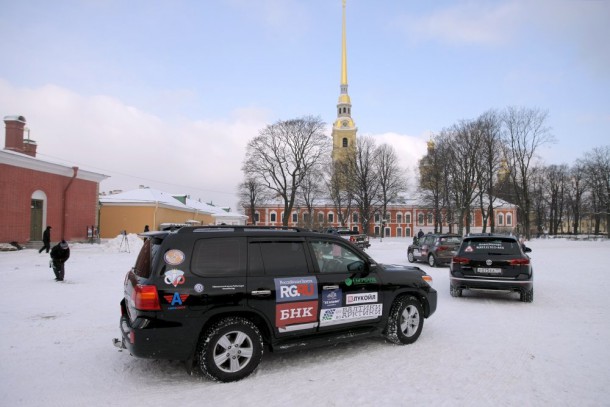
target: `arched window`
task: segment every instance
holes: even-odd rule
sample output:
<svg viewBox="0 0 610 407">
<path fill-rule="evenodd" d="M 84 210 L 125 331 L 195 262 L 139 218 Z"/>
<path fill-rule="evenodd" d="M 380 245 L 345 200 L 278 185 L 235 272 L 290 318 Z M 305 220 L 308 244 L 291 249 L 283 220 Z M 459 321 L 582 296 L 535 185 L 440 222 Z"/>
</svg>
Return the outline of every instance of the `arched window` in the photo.
<svg viewBox="0 0 610 407">
<path fill-rule="evenodd" d="M 321 224 L 325 223 L 324 222 L 324 214 L 321 212 L 319 212 L 318 215 L 318 222 Z"/>
<path fill-rule="evenodd" d="M 406 213 L 405 216 L 405 223 L 410 224 L 411 222 L 411 213 Z"/>
<path fill-rule="evenodd" d="M 343 138 L 342 141 L 342 145 L 344 148 L 348 147 L 348 140 L 347 138 Z"/>
<path fill-rule="evenodd" d="M 423 225 L 424 223 L 424 215 L 423 213 L 419 213 L 418 216 L 418 225 Z"/>
<path fill-rule="evenodd" d="M 270 222 L 276 222 L 277 216 L 275 212 L 272 212 L 270 215 Z"/>
<path fill-rule="evenodd" d="M 504 224 L 504 215 L 501 213 L 499 213 L 498 216 L 498 225 L 501 226 Z"/>
<path fill-rule="evenodd" d="M 401 224 L 402 222 L 402 214 L 398 213 L 396 216 L 396 220 L 398 224 Z"/>
<path fill-rule="evenodd" d="M 328 213 L 328 223 L 331 223 L 331 225 L 334 221 L 334 214 L 332 213 Z"/>
<path fill-rule="evenodd" d="M 427 223 L 429 224 L 433 224 L 433 215 L 432 213 L 428 213 L 427 216 Z"/>
<path fill-rule="evenodd" d="M 511 226 L 512 226 L 512 214 L 508 213 L 506 215 L 506 225 Z"/>
<path fill-rule="evenodd" d="M 292 221 L 293 223 L 297 223 L 298 221 L 298 214 L 295 212 L 293 212 L 292 215 Z"/>
<path fill-rule="evenodd" d="M 352 215 L 352 222 L 357 224 L 359 221 L 359 217 L 357 212 L 354 212 Z"/>
</svg>

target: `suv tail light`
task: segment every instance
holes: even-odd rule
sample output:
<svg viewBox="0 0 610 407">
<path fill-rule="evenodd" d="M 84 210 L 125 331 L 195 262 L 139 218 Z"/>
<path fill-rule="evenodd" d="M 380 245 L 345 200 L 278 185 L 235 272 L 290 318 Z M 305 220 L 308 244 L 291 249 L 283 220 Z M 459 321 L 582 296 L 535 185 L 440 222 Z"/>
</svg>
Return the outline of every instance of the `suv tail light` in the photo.
<svg viewBox="0 0 610 407">
<path fill-rule="evenodd" d="M 458 264 L 462 265 L 466 265 L 469 264 L 470 260 L 471 259 L 456 256 L 452 258 L 452 262 Z"/>
<path fill-rule="evenodd" d="M 132 294 L 132 298 L 134 302 L 136 309 L 146 311 L 155 311 L 161 309 L 157 290 L 155 285 L 139 285 L 139 284 L 134 287 Z"/>
<path fill-rule="evenodd" d="M 515 266 L 528 265 L 530 264 L 530 260 L 528 259 L 514 259 L 510 260 L 510 265 Z"/>
</svg>

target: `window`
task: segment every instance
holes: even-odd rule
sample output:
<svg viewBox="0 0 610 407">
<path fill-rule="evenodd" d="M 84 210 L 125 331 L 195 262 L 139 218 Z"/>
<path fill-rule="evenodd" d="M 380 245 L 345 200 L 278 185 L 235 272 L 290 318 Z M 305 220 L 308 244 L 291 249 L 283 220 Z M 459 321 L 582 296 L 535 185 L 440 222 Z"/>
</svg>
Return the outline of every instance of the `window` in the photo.
<svg viewBox="0 0 610 407">
<path fill-rule="evenodd" d="M 331 223 L 331 225 L 334 221 L 334 214 L 332 213 L 328 213 L 328 223 Z"/>
<path fill-rule="evenodd" d="M 212 238 L 208 239 L 199 239 L 196 243 L 193 252 L 193 258 L 191 264 L 191 269 L 194 274 L 201 276 L 245 276 L 244 252 L 245 246 L 245 240 L 242 238 Z"/>
<path fill-rule="evenodd" d="M 380 232 L 380 230 L 379 226 L 375 226 L 374 229 L 374 234 L 375 236 L 379 236 Z"/>
<path fill-rule="evenodd" d="M 354 212 L 352 215 L 352 222 L 354 223 L 358 223 L 359 221 L 359 217 L 357 212 Z"/>
<path fill-rule="evenodd" d="M 257 224 L 260 220 L 260 216 L 259 212 L 256 212 L 254 215 L 254 220 Z"/>
<path fill-rule="evenodd" d="M 324 214 L 321 212 L 319 212 L 318 215 L 318 222 L 321 224 L 325 223 L 324 222 Z"/>
<path fill-rule="evenodd" d="M 504 224 L 504 215 L 501 213 L 499 213 L 498 216 L 498 225 L 501 226 Z"/>
<path fill-rule="evenodd" d="M 343 138 L 342 141 L 342 145 L 344 148 L 348 147 L 348 140 L 347 138 Z"/>
<path fill-rule="evenodd" d="M 277 216 L 275 212 L 272 212 L 270 215 L 270 222 L 276 222 L 276 218 Z"/>
<path fill-rule="evenodd" d="M 406 237 L 410 237 L 411 235 L 411 230 L 410 228 L 406 228 L 405 231 L 405 235 Z"/>
<path fill-rule="evenodd" d="M 309 221 L 309 213 L 305 212 L 304 214 L 303 212 L 303 221 L 306 225 Z"/>
<path fill-rule="evenodd" d="M 402 237 L 402 228 L 397 228 L 396 231 L 396 237 Z"/>
<path fill-rule="evenodd" d="M 433 217 L 432 213 L 428 213 L 427 216 L 427 223 L 429 224 L 433 224 Z"/>
<path fill-rule="evenodd" d="M 391 230 L 388 226 L 388 228 L 385 228 L 384 235 L 386 237 L 391 237 Z"/>
<path fill-rule="evenodd" d="M 375 213 L 374 218 L 374 222 L 379 223 L 380 219 L 380 217 L 379 213 Z"/>
<path fill-rule="evenodd" d="M 512 226 L 512 214 L 508 213 L 506 215 L 506 225 L 511 226 Z"/>
<path fill-rule="evenodd" d="M 390 222 L 391 220 L 391 216 L 390 212 L 386 212 L 384 219 L 385 221 Z"/>
<path fill-rule="evenodd" d="M 423 225 L 424 223 L 424 215 L 423 213 L 419 213 L 418 216 L 418 225 Z"/>
<path fill-rule="evenodd" d="M 396 216 L 397 223 L 400 223 L 398 224 L 402 223 L 402 214 L 398 213 Z"/>
<path fill-rule="evenodd" d="M 292 215 L 292 221 L 293 223 L 297 223 L 298 221 L 298 214 L 295 212 L 293 212 Z"/>
<path fill-rule="evenodd" d="M 251 242 L 248 253 L 249 261 L 249 272 L 253 275 L 303 275 L 309 273 L 304 247 L 304 242 L 300 241 L 287 241 L 271 241 Z"/>
<path fill-rule="evenodd" d="M 336 243 L 324 241 L 312 241 L 311 246 L 316 257 L 319 270 L 323 273 L 348 273 L 353 272 L 348 269 L 349 265 L 355 266 L 355 262 L 362 261 L 353 251 L 346 247 Z"/>
<path fill-rule="evenodd" d="M 405 216 L 405 223 L 410 224 L 411 222 L 411 215 L 410 213 L 406 213 Z"/>
</svg>

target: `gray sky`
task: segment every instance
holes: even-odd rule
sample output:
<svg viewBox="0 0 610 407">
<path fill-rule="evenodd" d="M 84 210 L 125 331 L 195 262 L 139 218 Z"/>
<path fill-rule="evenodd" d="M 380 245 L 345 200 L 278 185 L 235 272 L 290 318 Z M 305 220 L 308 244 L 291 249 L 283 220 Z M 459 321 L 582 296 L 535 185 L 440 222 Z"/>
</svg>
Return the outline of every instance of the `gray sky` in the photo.
<svg viewBox="0 0 610 407">
<path fill-rule="evenodd" d="M 38 157 L 111 175 L 101 186 L 102 191 L 137 188 L 140 184 L 235 208 L 237 184 L 243 179 L 241 168 L 247 142 L 269 123 L 309 115 L 319 116 L 330 125 L 335 118 L 340 78 L 341 0 L 223 0 L 129 1 L 99 0 L 15 1 L 0 0 L 3 18 L 0 28 L 0 115 L 25 115 L 31 138 L 38 142 Z M 438 1 L 434 2 L 347 0 L 348 75 L 353 117 L 361 135 L 373 135 L 379 143 L 392 143 L 406 168 L 414 168 L 430 135 L 465 119 L 473 119 L 488 110 L 517 105 L 549 111 L 548 124 L 558 143 L 539 151 L 546 164 L 572 163 L 593 148 L 610 144 L 610 0 L 576 0 Z"/>
</svg>

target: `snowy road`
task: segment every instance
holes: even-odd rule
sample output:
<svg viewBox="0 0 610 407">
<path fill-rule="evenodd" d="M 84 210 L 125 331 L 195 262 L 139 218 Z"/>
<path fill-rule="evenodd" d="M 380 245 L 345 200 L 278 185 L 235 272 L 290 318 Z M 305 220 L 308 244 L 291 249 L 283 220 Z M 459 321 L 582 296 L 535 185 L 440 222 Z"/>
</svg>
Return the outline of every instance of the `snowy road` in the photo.
<svg viewBox="0 0 610 407">
<path fill-rule="evenodd" d="M 72 257 L 66 267 L 66 283 L 55 283 L 46 256 L 34 250 L 0 253 L 0 268 L 4 289 L 0 301 L 1 334 L 0 339 L 0 404 L 8 406 L 137 406 L 145 404 L 187 406 L 255 406 L 365 406 L 380 405 L 489 406 L 591 406 L 608 405 L 610 398 L 610 261 L 610 242 L 539 240 L 528 242 L 535 267 L 535 296 L 533 304 L 519 302 L 517 293 L 496 295 L 465 292 L 464 298 L 449 297 L 448 267 L 436 268 L 417 264 L 431 274 L 440 297 L 437 312 L 426 321 L 422 335 L 413 346 L 395 346 L 376 338 L 318 350 L 277 355 L 267 353 L 255 375 L 238 383 L 220 384 L 187 375 L 179 362 L 140 360 L 112 347 L 111 339 L 118 336 L 119 305 L 124 275 L 134 261 L 139 244 L 137 237 L 129 236 L 131 253 L 119 252 L 119 239 L 100 245 L 72 245 Z M 406 264 L 406 239 L 373 240 L 369 253 L 380 262 Z"/>
</svg>

